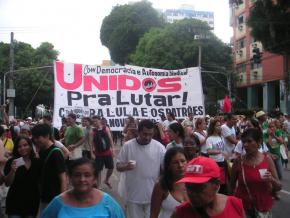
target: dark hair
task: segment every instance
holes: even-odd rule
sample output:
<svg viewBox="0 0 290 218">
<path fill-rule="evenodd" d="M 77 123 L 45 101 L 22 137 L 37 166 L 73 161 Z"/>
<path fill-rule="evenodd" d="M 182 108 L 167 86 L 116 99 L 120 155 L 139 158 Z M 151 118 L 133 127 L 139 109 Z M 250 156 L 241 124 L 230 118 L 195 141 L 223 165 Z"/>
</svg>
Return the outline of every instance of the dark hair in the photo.
<svg viewBox="0 0 290 218">
<path fill-rule="evenodd" d="M 0 125 L 0 136 L 2 136 L 4 134 L 5 130 L 2 125 L 1 127 Z"/>
<path fill-rule="evenodd" d="M 91 117 L 93 118 L 92 119 L 102 120 L 101 119 L 101 117 L 96 115 L 95 115 Z"/>
<path fill-rule="evenodd" d="M 231 120 L 234 116 L 234 114 L 230 113 L 226 113 L 224 116 L 224 120 L 226 121 Z"/>
<path fill-rule="evenodd" d="M 167 150 L 164 157 L 163 167 L 164 167 L 162 174 L 160 178 L 160 184 L 163 190 L 167 191 L 171 191 L 173 188 L 173 177 L 172 173 L 170 169 L 170 164 L 174 156 L 179 153 L 183 154 L 185 157 L 185 153 L 183 148 L 179 147 L 174 147 Z"/>
<path fill-rule="evenodd" d="M 258 121 L 256 119 L 252 118 L 249 120 L 251 124 L 252 124 L 254 128 L 261 129 L 261 128 Z"/>
<path fill-rule="evenodd" d="M 77 116 L 73 113 L 70 113 L 70 115 L 69 113 L 67 117 L 69 117 L 75 120 L 76 120 Z"/>
<path fill-rule="evenodd" d="M 262 139 L 262 131 L 260 129 L 254 128 L 249 128 L 247 129 L 242 133 L 241 137 L 242 141 L 246 139 L 247 138 L 251 138 L 258 143 L 261 143 Z"/>
<path fill-rule="evenodd" d="M 31 132 L 33 137 L 35 137 L 44 136 L 42 137 L 49 136 L 51 138 L 52 138 L 51 135 L 51 128 L 48 124 L 42 123 L 44 124 L 38 124 L 32 128 Z"/>
<path fill-rule="evenodd" d="M 91 124 L 92 122 L 90 117 L 83 117 L 82 120 L 86 120 L 87 121 Z"/>
<path fill-rule="evenodd" d="M 26 141 L 31 149 L 30 158 L 31 159 L 35 157 L 35 152 L 34 152 L 32 140 L 27 137 L 22 136 L 18 136 L 16 140 L 13 148 L 12 154 L 14 158 L 18 158 L 21 157 L 21 156 L 18 151 L 19 144 L 21 140 L 26 140 Z"/>
<path fill-rule="evenodd" d="M 141 120 L 138 125 L 138 132 L 140 132 L 145 128 L 149 129 L 153 129 L 154 128 L 154 124 L 151 120 L 147 119 L 143 119 L 145 120 Z"/>
<path fill-rule="evenodd" d="M 47 121 L 52 121 L 52 116 L 50 115 L 45 115 L 44 114 L 43 119 L 49 120 Z"/>
<path fill-rule="evenodd" d="M 215 127 L 217 122 L 220 122 L 220 120 L 216 119 L 212 120 L 211 119 L 208 129 L 207 133 L 208 131 L 208 136 L 210 136 L 214 134 Z"/>
<path fill-rule="evenodd" d="M 178 123 L 173 123 L 169 125 L 168 128 L 172 130 L 174 133 L 179 134 L 177 135 L 183 139 L 184 137 L 184 130 L 182 125 Z"/>
<path fill-rule="evenodd" d="M 68 175 L 71 177 L 76 167 L 77 168 L 78 166 L 85 165 L 86 165 L 86 164 L 91 166 L 93 170 L 95 178 L 96 177 L 98 176 L 98 171 L 96 165 L 94 161 L 87 158 L 77 158 L 79 159 L 72 160 L 69 162 L 68 169 Z"/>
<path fill-rule="evenodd" d="M 200 141 L 197 135 L 193 133 L 192 133 L 187 137 L 184 138 L 186 139 L 190 138 L 197 146 L 200 146 Z"/>
</svg>

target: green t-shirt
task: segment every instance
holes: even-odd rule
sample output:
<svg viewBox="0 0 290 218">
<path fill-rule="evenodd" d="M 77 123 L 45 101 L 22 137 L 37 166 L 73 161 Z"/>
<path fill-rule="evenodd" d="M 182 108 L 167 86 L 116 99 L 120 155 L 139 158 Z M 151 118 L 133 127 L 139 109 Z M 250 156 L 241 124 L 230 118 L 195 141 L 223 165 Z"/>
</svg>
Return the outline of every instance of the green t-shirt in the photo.
<svg viewBox="0 0 290 218">
<path fill-rule="evenodd" d="M 272 138 L 272 142 L 273 146 L 274 147 L 268 146 L 269 150 L 270 153 L 276 155 L 276 156 L 281 157 L 280 146 L 282 145 L 274 138 Z M 277 131 L 276 129 L 275 135 L 278 137 L 282 137 L 283 133 L 283 131 L 279 129 Z"/>
<path fill-rule="evenodd" d="M 262 135 L 263 133 L 262 138 L 264 143 L 266 143 L 267 137 L 267 130 L 269 125 L 268 122 L 264 122 L 262 125 Z"/>
<path fill-rule="evenodd" d="M 84 138 L 84 133 L 82 129 L 82 128 L 78 127 L 80 126 L 74 125 L 76 126 L 71 126 L 67 127 L 67 128 L 65 132 L 64 139 L 65 137 L 65 145 L 68 146 L 72 144 L 74 144 L 78 142 L 83 136 Z"/>
</svg>

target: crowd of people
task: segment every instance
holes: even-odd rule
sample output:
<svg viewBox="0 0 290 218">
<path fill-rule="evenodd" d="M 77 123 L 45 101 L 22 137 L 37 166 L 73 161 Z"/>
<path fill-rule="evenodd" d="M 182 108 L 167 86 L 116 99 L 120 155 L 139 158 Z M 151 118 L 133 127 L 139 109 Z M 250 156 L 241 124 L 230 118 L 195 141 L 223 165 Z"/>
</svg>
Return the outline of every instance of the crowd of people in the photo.
<svg viewBox="0 0 290 218">
<path fill-rule="evenodd" d="M 229 113 L 222 116 L 193 118 L 193 113 L 183 120 L 176 120 L 174 114 L 170 113 L 160 119 L 160 122 L 154 122 L 148 119 L 138 120 L 129 115 L 122 132 L 112 132 L 105 119 L 97 116 L 83 117 L 78 124 L 76 114 L 70 114 L 64 118 L 61 129 L 53 127 L 51 115 L 46 115 L 39 121 L 33 121 L 30 117 L 23 121 L 12 120 L 10 123 L 6 122 L 0 127 L 0 157 L 1 169 L 0 182 L 9 187 L 6 199 L 5 212 L 10 218 L 59 217 L 126 217 L 131 218 L 202 217 L 270 217 L 274 201 L 280 198 L 279 193 L 284 170 L 288 170 L 288 155 L 290 124 L 290 116 L 281 114 L 276 117 L 268 117 L 265 112 L 260 111 L 249 117 Z M 115 166 L 120 173 L 118 193 L 125 203 L 124 209 L 108 194 L 99 189 L 104 186 L 112 188 L 111 179 Z M 119 153 L 114 148 L 118 142 L 121 146 Z M 101 172 L 105 169 L 105 178 L 101 178 Z"/>
</svg>

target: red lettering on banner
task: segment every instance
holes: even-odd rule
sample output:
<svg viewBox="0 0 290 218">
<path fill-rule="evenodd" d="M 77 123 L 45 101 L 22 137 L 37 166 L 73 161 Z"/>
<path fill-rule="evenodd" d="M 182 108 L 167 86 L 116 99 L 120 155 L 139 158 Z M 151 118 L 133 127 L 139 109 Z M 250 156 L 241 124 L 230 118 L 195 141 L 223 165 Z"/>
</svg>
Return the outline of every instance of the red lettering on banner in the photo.
<svg viewBox="0 0 290 218">
<path fill-rule="evenodd" d="M 140 79 L 133 76 L 127 75 L 105 75 L 97 76 L 98 79 L 91 75 L 82 75 L 82 64 L 74 64 L 73 77 L 73 82 L 66 82 L 64 79 L 64 63 L 60 62 L 55 62 L 56 72 L 56 78 L 58 82 L 61 87 L 67 90 L 74 90 L 79 88 L 83 82 L 84 91 L 92 91 L 93 87 L 99 90 L 138 90 L 142 88 L 147 92 L 151 92 L 155 89 L 156 83 L 154 87 L 153 81 L 153 82 L 146 78 L 141 81 Z M 157 80 L 156 78 L 157 88 L 157 92 L 177 92 L 181 90 L 181 77 L 175 77 L 173 78 L 164 78 Z M 145 84 L 142 86 L 143 82 Z"/>
<path fill-rule="evenodd" d="M 65 89 L 69 90 L 73 90 L 78 88 L 81 85 L 82 81 L 82 65 L 80 64 L 74 64 L 74 79 L 72 83 L 69 83 L 65 82 L 64 77 L 64 63 L 60 62 L 57 62 L 55 63 L 56 67 L 56 75 L 58 83 Z"/>
<path fill-rule="evenodd" d="M 99 76 L 99 81 L 97 80 L 92 76 L 84 76 L 84 91 L 92 91 L 92 85 L 93 85 L 99 90 L 108 90 L 108 77 L 106 76 Z"/>
<path fill-rule="evenodd" d="M 180 83 L 181 79 L 180 77 L 177 77 L 173 78 L 166 78 L 158 80 L 158 86 L 163 89 L 159 89 L 156 91 L 161 92 L 176 92 L 181 90 L 181 85 Z"/>
<path fill-rule="evenodd" d="M 112 90 L 117 90 L 118 89 L 117 84 L 117 76 L 115 75 L 113 75 L 109 77 L 109 89 Z"/>
<path fill-rule="evenodd" d="M 121 74 L 118 78 L 119 91 L 120 90 L 136 90 L 140 89 L 141 85 L 141 84 L 140 80 L 132 76 L 122 75 Z M 127 81 L 131 81 L 134 83 L 131 86 L 127 84 Z"/>
</svg>

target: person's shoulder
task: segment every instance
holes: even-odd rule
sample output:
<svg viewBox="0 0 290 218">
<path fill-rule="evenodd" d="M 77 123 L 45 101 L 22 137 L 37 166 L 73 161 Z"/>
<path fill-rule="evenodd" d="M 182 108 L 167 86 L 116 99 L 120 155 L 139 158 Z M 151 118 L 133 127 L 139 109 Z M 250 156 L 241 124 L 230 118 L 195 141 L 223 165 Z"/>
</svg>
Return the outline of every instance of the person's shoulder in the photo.
<svg viewBox="0 0 290 218">
<path fill-rule="evenodd" d="M 244 210 L 243 208 L 243 204 L 241 199 L 234 196 L 226 196 L 227 205 L 230 205 L 230 207 L 235 209 L 240 215 L 242 215 Z"/>
<path fill-rule="evenodd" d="M 131 139 L 125 142 L 123 146 L 123 147 L 127 147 L 136 146 L 134 145 L 138 144 L 136 140 L 136 138 L 132 138 L 134 139 Z"/>
<path fill-rule="evenodd" d="M 162 144 L 158 141 L 154 139 L 152 139 L 150 143 L 151 145 L 151 143 L 155 146 L 157 146 L 162 149 L 164 148 L 164 145 Z"/>
</svg>

